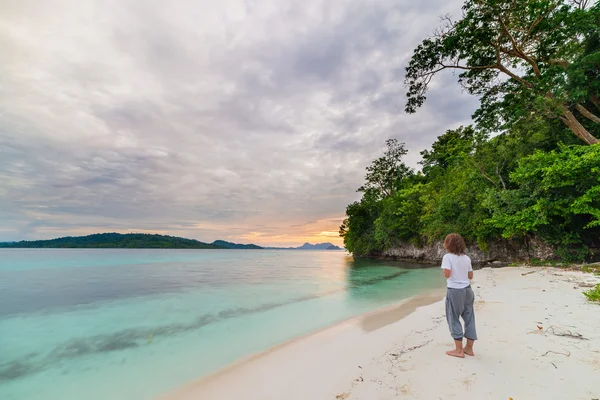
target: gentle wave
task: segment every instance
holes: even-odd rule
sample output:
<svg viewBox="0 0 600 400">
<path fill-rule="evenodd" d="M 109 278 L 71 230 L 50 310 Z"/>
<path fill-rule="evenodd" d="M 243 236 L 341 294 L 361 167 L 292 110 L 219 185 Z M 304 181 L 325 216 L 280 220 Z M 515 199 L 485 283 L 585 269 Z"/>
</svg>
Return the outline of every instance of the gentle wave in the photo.
<svg viewBox="0 0 600 400">
<path fill-rule="evenodd" d="M 337 289 L 315 294 L 297 297 L 286 301 L 274 303 L 267 303 L 254 307 L 239 307 L 223 310 L 215 314 L 205 314 L 198 317 L 191 323 L 180 323 L 141 329 L 127 329 L 112 333 L 73 339 L 57 346 L 45 356 L 35 353 L 28 354 L 23 358 L 0 364 L 0 382 L 18 379 L 30 374 L 36 373 L 66 359 L 88 356 L 94 354 L 111 352 L 134 348 L 144 344 L 148 344 L 149 338 L 177 335 L 196 330 L 210 324 L 229 319 L 266 311 L 292 304 L 324 297 L 350 290 L 373 285 L 385 281 L 391 280 L 407 273 L 407 271 L 401 271 L 380 277 L 365 278 L 349 283 L 346 288 Z"/>
</svg>

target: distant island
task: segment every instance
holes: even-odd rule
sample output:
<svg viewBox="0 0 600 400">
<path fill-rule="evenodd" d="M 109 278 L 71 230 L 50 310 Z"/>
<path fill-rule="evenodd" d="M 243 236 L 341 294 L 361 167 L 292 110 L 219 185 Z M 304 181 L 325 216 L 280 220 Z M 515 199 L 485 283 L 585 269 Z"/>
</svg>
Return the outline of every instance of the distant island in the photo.
<svg viewBox="0 0 600 400">
<path fill-rule="evenodd" d="M 263 249 L 263 247 L 253 244 L 238 244 L 226 241 L 220 240 L 216 240 L 210 245 L 215 246 L 218 248 L 229 249 Z"/>
<path fill-rule="evenodd" d="M 320 243 L 313 245 L 309 243 L 305 243 L 301 246 L 296 249 L 303 250 L 343 250 L 343 249 L 337 246 L 332 244 L 332 243 L 327 242 L 325 243 Z"/>
<path fill-rule="evenodd" d="M 144 234 L 132 233 L 128 234 L 110 233 L 102 233 L 84 236 L 74 237 L 64 237 L 48 240 L 24 241 L 4 243 L 0 243 L 0 248 L 163 248 L 186 249 L 221 249 L 225 248 L 191 239 L 155 234 Z"/>
<path fill-rule="evenodd" d="M 308 243 L 296 248 L 266 248 L 253 244 L 239 244 L 221 240 L 217 240 L 211 243 L 207 243 L 196 240 L 165 235 L 133 233 L 126 234 L 114 233 L 101 233 L 75 237 L 64 237 L 47 240 L 8 242 L 0 242 L 0 248 L 111 248 L 150 249 L 154 248 L 167 249 L 243 249 L 252 250 L 269 249 L 304 250 L 344 250 L 330 243 L 321 243 L 314 245 Z"/>
<path fill-rule="evenodd" d="M 305 243 L 301 246 L 297 247 L 289 247 L 285 248 L 277 247 L 267 247 L 266 249 L 290 250 L 345 250 L 329 242 L 325 243 L 318 243 L 314 245 L 309 243 Z"/>
</svg>

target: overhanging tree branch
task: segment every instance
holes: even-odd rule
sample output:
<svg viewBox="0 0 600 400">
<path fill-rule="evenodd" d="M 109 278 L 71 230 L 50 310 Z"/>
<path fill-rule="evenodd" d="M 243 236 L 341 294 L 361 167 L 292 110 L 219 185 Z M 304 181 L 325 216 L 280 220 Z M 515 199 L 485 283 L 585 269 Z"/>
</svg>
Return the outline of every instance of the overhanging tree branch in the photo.
<svg viewBox="0 0 600 400">
<path fill-rule="evenodd" d="M 600 117 L 599 117 L 595 115 L 580 104 L 576 104 L 575 108 L 585 117 L 592 121 L 596 123 L 600 123 Z"/>
<path fill-rule="evenodd" d="M 529 88 L 533 88 L 534 84 L 530 82 L 515 74 L 507 68 L 502 64 L 501 55 L 502 47 L 498 44 L 494 42 L 488 42 L 494 49 L 496 57 L 497 62 L 494 67 L 500 71 L 504 73 Z"/>
<path fill-rule="evenodd" d="M 507 68 L 502 65 L 498 65 L 498 69 L 507 75 L 529 88 L 533 88 L 535 85 L 532 83 L 522 78 L 511 71 Z"/>
<path fill-rule="evenodd" d="M 477 66 L 465 66 L 457 64 L 451 65 L 447 65 L 439 62 L 440 67 L 439 68 L 414 76 L 417 78 L 426 78 L 430 77 L 443 70 L 448 69 L 474 70 L 494 69 L 499 67 L 495 64 L 491 65 Z"/>
<path fill-rule="evenodd" d="M 472 162 L 477 168 L 480 172 L 483 177 L 493 184 L 495 188 L 499 188 L 498 187 L 497 183 L 486 174 L 484 170 L 475 160 L 471 159 Z"/>
<path fill-rule="evenodd" d="M 558 6 L 559 5 L 555 5 L 551 7 L 550 7 L 547 12 L 543 14 L 538 16 L 530 26 L 527 31 L 522 41 L 521 40 L 521 45 L 522 47 L 526 45 L 526 44 L 529 40 L 535 28 L 555 10 Z"/>
<path fill-rule="evenodd" d="M 581 10 L 585 10 L 589 2 L 589 0 L 571 0 L 571 2 L 575 5 Z"/>
<path fill-rule="evenodd" d="M 465 0 L 462 18 L 455 22 L 450 22 L 438 31 L 434 39 L 425 39 L 416 49 L 407 68 L 405 83 L 408 87 L 406 111 L 412 113 L 424 104 L 429 83 L 434 75 L 445 69 L 461 69 L 459 83 L 472 94 L 481 96 L 481 106 L 474 116 L 480 126 L 491 130 L 505 129 L 532 113 L 559 119 L 578 137 L 587 143 L 599 142 L 578 120 L 584 117 L 596 123 L 599 114 L 594 110 L 600 110 L 597 83 L 589 84 L 593 71 L 589 71 L 591 59 L 583 59 L 583 53 L 597 24 L 599 12 L 595 7 L 585 9 L 588 1 L 580 0 L 576 5 L 568 5 L 562 0 L 548 0 L 537 2 L 514 0 L 497 1 L 485 0 Z M 578 99 L 583 96 L 594 105 L 591 110 L 584 107 L 589 105 Z M 568 69 L 567 73 L 551 66 L 558 66 Z M 555 99 L 553 93 L 562 93 Z M 572 70 L 571 63 L 578 68 Z"/>
<path fill-rule="evenodd" d="M 573 133 L 581 139 L 588 144 L 595 144 L 599 142 L 593 135 L 591 135 L 572 113 L 569 109 L 564 106 L 559 106 L 563 114 L 559 117 L 569 128 Z"/>
<path fill-rule="evenodd" d="M 507 189 L 504 181 L 501 175 L 499 170 L 499 166 L 497 162 L 496 164 L 496 173 L 499 178 L 503 188 L 503 190 L 505 190 Z M 504 167 L 505 160 L 503 163 L 502 167 Z"/>
<path fill-rule="evenodd" d="M 498 16 L 498 20 L 501 27 L 502 32 L 507 36 L 513 47 L 514 55 L 524 60 L 529 64 L 530 64 L 536 76 L 541 76 L 541 72 L 538 66 L 532 58 L 527 55 L 519 45 L 514 37 L 510 32 L 507 26 L 501 16 Z"/>
</svg>

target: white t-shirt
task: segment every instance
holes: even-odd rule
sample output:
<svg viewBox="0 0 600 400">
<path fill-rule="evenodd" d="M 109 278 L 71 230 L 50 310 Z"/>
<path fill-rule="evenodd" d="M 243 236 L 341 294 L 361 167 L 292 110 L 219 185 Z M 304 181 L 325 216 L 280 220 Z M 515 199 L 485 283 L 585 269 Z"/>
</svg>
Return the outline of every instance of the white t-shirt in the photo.
<svg viewBox="0 0 600 400">
<path fill-rule="evenodd" d="M 441 267 L 443 269 L 449 269 L 451 272 L 450 276 L 447 280 L 447 287 L 458 289 L 464 288 L 470 285 L 470 282 L 468 278 L 468 272 L 473 271 L 470 258 L 466 255 L 459 255 L 448 253 L 443 256 Z"/>
</svg>

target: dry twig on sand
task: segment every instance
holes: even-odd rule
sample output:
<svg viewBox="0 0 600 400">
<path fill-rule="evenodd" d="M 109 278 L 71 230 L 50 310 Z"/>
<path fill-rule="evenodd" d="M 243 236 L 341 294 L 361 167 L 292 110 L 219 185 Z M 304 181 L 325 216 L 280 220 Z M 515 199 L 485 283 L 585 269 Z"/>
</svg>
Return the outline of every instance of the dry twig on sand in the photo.
<svg viewBox="0 0 600 400">
<path fill-rule="evenodd" d="M 567 353 L 556 352 L 551 350 L 550 350 L 545 353 L 541 355 L 542 357 L 547 355 L 547 354 L 551 353 L 559 355 L 563 355 L 569 357 L 570 357 L 571 354 L 568 350 Z"/>
<path fill-rule="evenodd" d="M 556 336 L 574 338 L 572 339 L 584 340 L 588 340 L 587 338 L 583 337 L 584 336 L 577 332 L 572 332 L 568 330 L 561 330 L 558 328 L 560 331 L 557 332 L 557 330 L 558 329 L 553 326 L 549 326 L 544 332 L 549 332 Z"/>
</svg>

